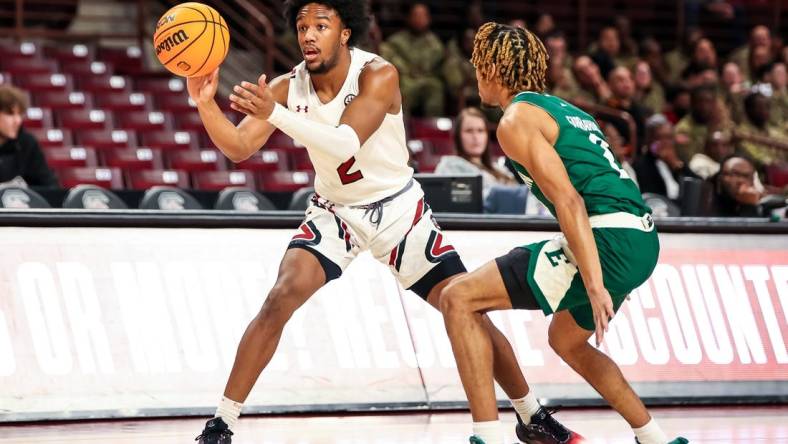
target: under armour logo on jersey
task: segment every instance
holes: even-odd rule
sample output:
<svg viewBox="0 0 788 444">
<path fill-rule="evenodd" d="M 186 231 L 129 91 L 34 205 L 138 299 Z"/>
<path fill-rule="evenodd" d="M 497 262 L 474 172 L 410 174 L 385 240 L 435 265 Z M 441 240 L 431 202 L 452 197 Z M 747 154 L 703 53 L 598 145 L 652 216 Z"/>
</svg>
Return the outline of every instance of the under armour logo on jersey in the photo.
<svg viewBox="0 0 788 444">
<path fill-rule="evenodd" d="M 301 112 L 303 107 L 303 112 L 306 113 L 308 113 L 308 106 L 297 105 L 296 108 L 297 112 Z"/>
</svg>

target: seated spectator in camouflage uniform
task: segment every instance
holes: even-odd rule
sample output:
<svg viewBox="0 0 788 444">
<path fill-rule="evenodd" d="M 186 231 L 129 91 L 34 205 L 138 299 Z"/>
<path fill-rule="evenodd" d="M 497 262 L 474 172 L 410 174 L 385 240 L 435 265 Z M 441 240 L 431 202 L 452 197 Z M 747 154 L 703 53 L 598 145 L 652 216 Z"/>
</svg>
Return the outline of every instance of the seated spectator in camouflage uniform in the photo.
<svg viewBox="0 0 788 444">
<path fill-rule="evenodd" d="M 637 134 L 630 134 L 630 130 L 626 124 L 618 124 L 617 128 L 628 144 L 633 144 L 633 140 L 635 146 L 641 146 L 644 138 L 645 128 L 645 120 L 651 113 L 649 110 L 635 100 L 635 85 L 630 70 L 625 67 L 618 67 L 610 72 L 608 82 L 612 95 L 610 99 L 606 102 L 606 106 L 627 112 L 631 115 L 635 122 Z"/>
<path fill-rule="evenodd" d="M 760 92 L 755 92 L 748 95 L 744 100 L 745 120 L 736 127 L 736 135 L 750 135 L 766 137 L 788 144 L 788 137 L 784 131 L 770 124 L 770 99 Z M 784 150 L 753 141 L 741 140 L 739 144 L 741 151 L 749 157 L 759 169 L 771 165 L 779 165 L 788 161 Z"/>
<path fill-rule="evenodd" d="M 671 83 L 676 83 L 679 81 L 681 74 L 690 62 L 690 56 L 694 47 L 696 42 L 702 38 L 703 34 L 700 28 L 694 27 L 685 32 L 682 44 L 665 54 L 665 60 L 668 70 L 668 81 Z"/>
<path fill-rule="evenodd" d="M 692 90 L 690 96 L 690 113 L 682 118 L 676 126 L 676 139 L 679 157 L 687 163 L 695 154 L 702 153 L 710 130 L 718 130 L 730 135 L 733 125 L 728 117 L 727 112 L 721 104 L 716 95 L 715 87 L 710 85 L 703 85 Z"/>
<path fill-rule="evenodd" d="M 759 80 L 769 84 L 771 88 L 771 104 L 770 123 L 784 132 L 788 132 L 788 77 L 786 73 L 786 64 L 778 61 L 765 66 L 760 70 Z"/>
<path fill-rule="evenodd" d="M 611 97 L 611 92 L 607 84 L 601 75 L 599 68 L 589 56 L 583 55 L 575 59 L 572 70 L 575 78 L 579 87 L 577 96 L 573 98 L 586 102 L 600 104 L 605 102 Z"/>
<path fill-rule="evenodd" d="M 660 84 L 654 80 L 650 66 L 646 61 L 642 60 L 636 63 L 634 70 L 634 79 L 636 91 L 635 95 L 635 99 L 645 107 L 649 109 L 650 114 L 662 112 L 665 105 L 665 97 L 664 90 Z"/>
<path fill-rule="evenodd" d="M 475 29 L 467 28 L 460 37 L 459 41 L 456 39 L 451 40 L 447 46 L 446 57 L 442 68 L 443 74 L 450 97 L 458 104 L 462 97 L 464 104 L 475 105 L 479 102 L 478 89 L 474 67 L 470 61 L 473 49 L 473 43 L 475 35 Z"/>
<path fill-rule="evenodd" d="M 704 147 L 704 152 L 695 154 L 688 164 L 691 171 L 704 180 L 709 178 L 719 172 L 721 161 L 734 153 L 734 147 L 730 136 L 720 131 L 712 131 L 709 136 Z"/>
<path fill-rule="evenodd" d="M 430 29 L 431 19 L 429 10 L 426 4 L 416 2 L 410 8 L 408 18 L 408 29 L 397 32 L 387 39 L 381 46 L 381 56 L 396 66 L 399 72 L 401 89 L 403 97 L 403 105 L 407 114 L 412 114 L 416 111 L 421 111 L 420 115 L 429 116 L 439 116 L 444 115 L 444 86 L 441 76 L 441 68 L 445 55 L 443 43 Z"/>
<path fill-rule="evenodd" d="M 748 43 L 734 50 L 729 57 L 730 61 L 737 64 L 741 69 L 745 79 L 751 80 L 750 63 L 752 50 L 757 47 L 771 47 L 771 32 L 767 26 L 759 25 L 752 28 Z"/>
</svg>

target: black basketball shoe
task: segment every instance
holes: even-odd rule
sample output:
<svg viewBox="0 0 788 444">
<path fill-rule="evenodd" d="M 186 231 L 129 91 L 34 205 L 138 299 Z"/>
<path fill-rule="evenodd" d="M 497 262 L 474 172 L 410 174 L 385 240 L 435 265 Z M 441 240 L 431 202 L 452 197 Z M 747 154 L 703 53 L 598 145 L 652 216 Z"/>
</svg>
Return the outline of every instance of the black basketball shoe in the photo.
<svg viewBox="0 0 788 444">
<path fill-rule="evenodd" d="M 231 444 L 232 440 L 231 437 L 233 434 L 226 423 L 218 416 L 207 421 L 204 429 L 200 435 L 195 438 L 198 444 Z"/>
<path fill-rule="evenodd" d="M 580 435 L 568 429 L 551 416 L 553 412 L 549 411 L 544 407 L 540 407 L 538 411 L 531 417 L 530 423 L 526 425 L 517 414 L 516 434 L 519 440 L 528 444 L 579 444 L 584 442 L 584 438 Z"/>
</svg>

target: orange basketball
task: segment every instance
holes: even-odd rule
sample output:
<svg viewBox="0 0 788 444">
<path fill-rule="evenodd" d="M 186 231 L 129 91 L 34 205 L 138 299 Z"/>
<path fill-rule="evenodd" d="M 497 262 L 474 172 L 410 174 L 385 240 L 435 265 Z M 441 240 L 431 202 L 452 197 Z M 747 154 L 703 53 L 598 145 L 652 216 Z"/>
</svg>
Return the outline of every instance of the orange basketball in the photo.
<svg viewBox="0 0 788 444">
<path fill-rule="evenodd" d="M 158 22 L 153 38 L 153 42 L 157 57 L 167 70 L 179 76 L 190 77 L 206 75 L 215 70 L 224 60 L 228 52 L 230 40 L 229 32 L 226 22 L 212 7 L 197 2 L 190 2 L 177 5 L 165 13 Z"/>
</svg>

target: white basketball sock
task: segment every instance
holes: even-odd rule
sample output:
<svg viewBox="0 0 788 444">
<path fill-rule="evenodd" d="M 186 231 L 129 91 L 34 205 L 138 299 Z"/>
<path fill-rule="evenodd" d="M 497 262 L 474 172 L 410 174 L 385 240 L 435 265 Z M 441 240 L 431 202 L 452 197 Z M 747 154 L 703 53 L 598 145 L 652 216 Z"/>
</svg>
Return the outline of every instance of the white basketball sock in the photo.
<svg viewBox="0 0 788 444">
<path fill-rule="evenodd" d="M 531 417 L 538 411 L 541 406 L 532 391 L 529 391 L 525 397 L 517 399 L 510 400 L 512 405 L 522 420 L 526 425 L 530 423 Z"/>
<path fill-rule="evenodd" d="M 233 430 L 237 422 L 240 415 L 242 406 L 243 404 L 232 400 L 223 396 L 215 413 L 215 417 L 221 417 L 231 430 Z"/>
<path fill-rule="evenodd" d="M 473 434 L 484 441 L 485 444 L 504 444 L 504 436 L 499 419 L 494 421 L 478 422 L 473 422 Z"/>
<path fill-rule="evenodd" d="M 669 440 L 666 434 L 662 430 L 655 420 L 652 418 L 647 424 L 639 428 L 632 428 L 640 444 L 667 444 Z"/>
</svg>

